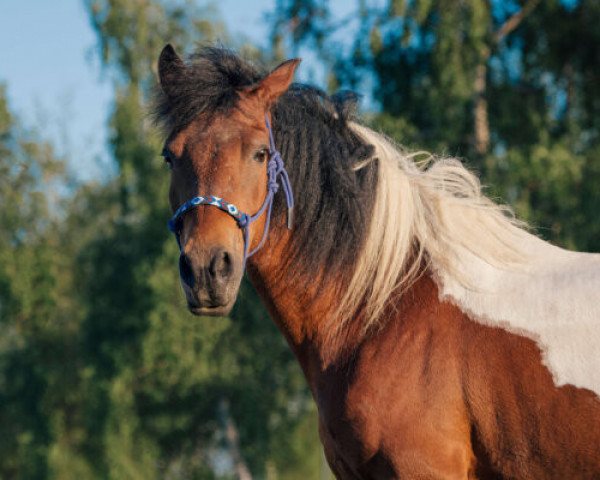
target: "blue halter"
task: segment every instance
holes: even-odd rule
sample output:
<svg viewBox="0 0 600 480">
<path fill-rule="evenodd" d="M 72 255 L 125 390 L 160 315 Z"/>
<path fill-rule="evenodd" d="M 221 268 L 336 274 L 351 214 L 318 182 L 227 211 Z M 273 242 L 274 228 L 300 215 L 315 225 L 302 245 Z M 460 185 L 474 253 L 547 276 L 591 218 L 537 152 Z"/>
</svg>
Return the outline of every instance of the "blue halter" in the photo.
<svg viewBox="0 0 600 480">
<path fill-rule="evenodd" d="M 287 207 L 287 229 L 292 230 L 294 201 L 290 181 L 281 156 L 275 146 L 269 119 L 266 114 L 266 124 L 269 135 L 269 159 L 267 165 L 267 195 L 261 207 L 255 215 L 249 215 L 240 211 L 237 207 L 221 198 L 212 195 L 198 196 L 186 201 L 175 213 L 168 223 L 169 230 L 175 234 L 178 244 L 181 250 L 180 235 L 183 222 L 183 217 L 185 213 L 202 205 L 208 205 L 216 207 L 232 216 L 244 234 L 244 248 L 243 269 L 245 269 L 247 259 L 260 249 L 266 238 L 269 229 L 271 213 L 274 197 L 279 188 L 278 178 L 281 174 L 281 182 L 286 197 Z M 262 216 L 266 210 L 267 214 L 263 234 L 259 245 L 249 253 L 249 230 L 250 224 Z"/>
</svg>

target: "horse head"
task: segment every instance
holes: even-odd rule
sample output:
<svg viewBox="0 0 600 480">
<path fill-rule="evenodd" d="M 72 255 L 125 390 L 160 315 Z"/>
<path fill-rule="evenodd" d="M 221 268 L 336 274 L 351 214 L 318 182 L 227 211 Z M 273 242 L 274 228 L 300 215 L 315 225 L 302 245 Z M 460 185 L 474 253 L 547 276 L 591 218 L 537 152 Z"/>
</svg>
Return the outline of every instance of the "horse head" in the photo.
<svg viewBox="0 0 600 480">
<path fill-rule="evenodd" d="M 275 148 L 269 123 L 270 108 L 289 87 L 300 59 L 287 61 L 265 76 L 251 75 L 253 82 L 244 84 L 249 76 L 240 75 L 240 84 L 224 84 L 219 72 L 208 68 L 199 76 L 197 70 L 193 78 L 201 81 L 194 84 L 189 81 L 191 68 L 202 68 L 202 65 L 186 65 L 171 46 L 167 45 L 161 53 L 158 68 L 162 92 L 161 109 L 174 112 L 162 154 L 171 169 L 169 201 L 174 215 L 169 225 L 176 235 L 181 251 L 179 260 L 180 278 L 190 312 L 200 315 L 223 315 L 228 313 L 234 304 L 245 267 L 246 258 L 261 244 L 268 227 L 272 198 L 278 187 L 278 176 L 282 173 L 289 204 L 291 196 L 287 175 Z M 228 55 L 221 50 L 214 49 L 214 55 Z"/>
</svg>

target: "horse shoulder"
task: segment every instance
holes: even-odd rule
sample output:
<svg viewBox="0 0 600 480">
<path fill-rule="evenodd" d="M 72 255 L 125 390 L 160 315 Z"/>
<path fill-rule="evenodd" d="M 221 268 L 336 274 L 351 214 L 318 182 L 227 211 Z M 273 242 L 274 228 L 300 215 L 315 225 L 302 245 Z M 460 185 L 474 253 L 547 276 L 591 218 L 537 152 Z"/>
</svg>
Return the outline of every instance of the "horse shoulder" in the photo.
<svg viewBox="0 0 600 480">
<path fill-rule="evenodd" d="M 452 305 L 439 303 L 433 281 L 424 277 L 395 305 L 390 305 L 388 321 L 379 329 L 371 333 L 345 364 L 328 367 L 319 380 L 316 396 L 321 418 L 321 436 L 336 465 L 345 465 L 358 478 L 413 478 L 419 475 L 431 479 L 472 478 L 474 459 L 471 447 L 469 420 L 460 382 L 461 367 L 458 355 L 461 312 Z M 343 475 L 339 478 L 355 478 Z M 372 472 L 381 472 L 379 477 Z"/>
</svg>

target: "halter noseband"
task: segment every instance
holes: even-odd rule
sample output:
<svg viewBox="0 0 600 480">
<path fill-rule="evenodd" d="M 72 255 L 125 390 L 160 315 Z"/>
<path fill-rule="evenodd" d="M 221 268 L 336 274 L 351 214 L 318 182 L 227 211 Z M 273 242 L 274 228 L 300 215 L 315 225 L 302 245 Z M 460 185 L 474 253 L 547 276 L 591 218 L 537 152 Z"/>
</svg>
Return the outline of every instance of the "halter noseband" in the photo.
<svg viewBox="0 0 600 480">
<path fill-rule="evenodd" d="M 279 188 L 278 178 L 281 174 L 281 182 L 286 197 L 287 207 L 287 229 L 292 230 L 294 199 L 289 178 L 280 154 L 275 146 L 268 115 L 265 115 L 267 128 L 269 135 L 269 159 L 267 165 L 267 195 L 261 207 L 255 215 L 249 215 L 240 211 L 236 206 L 218 197 L 212 195 L 198 196 L 186 201 L 175 213 L 168 223 L 169 230 L 174 233 L 181 250 L 180 234 L 184 214 L 189 211 L 202 205 L 208 205 L 216 207 L 232 216 L 244 233 L 244 248 L 243 269 L 245 269 L 246 260 L 262 247 L 269 229 L 271 213 L 274 197 Z M 262 237 L 258 246 L 249 253 L 249 230 L 250 224 L 259 218 L 267 210 L 267 215 Z"/>
</svg>

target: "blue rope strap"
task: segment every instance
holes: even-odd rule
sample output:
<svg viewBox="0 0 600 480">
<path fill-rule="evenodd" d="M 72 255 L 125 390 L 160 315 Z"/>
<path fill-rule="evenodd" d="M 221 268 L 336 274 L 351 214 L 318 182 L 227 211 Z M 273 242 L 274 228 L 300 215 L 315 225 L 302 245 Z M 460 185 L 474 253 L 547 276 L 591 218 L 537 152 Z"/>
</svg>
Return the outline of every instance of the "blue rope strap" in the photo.
<svg viewBox="0 0 600 480">
<path fill-rule="evenodd" d="M 168 223 L 169 230 L 176 233 L 181 229 L 181 223 L 183 214 L 189 210 L 199 207 L 201 205 L 210 205 L 215 206 L 229 214 L 239 223 L 246 215 L 238 210 L 234 205 L 221 199 L 221 198 L 210 195 L 208 196 L 199 196 L 185 202 L 175 213 L 172 218 Z"/>
<path fill-rule="evenodd" d="M 287 228 L 292 230 L 294 199 L 289 178 L 280 154 L 276 149 L 268 116 L 266 115 L 266 124 L 269 135 L 269 159 L 267 165 L 267 195 L 261 207 L 255 215 L 249 215 L 240 211 L 236 206 L 218 197 L 211 195 L 193 197 L 180 206 L 168 223 L 169 230 L 175 234 L 178 244 L 181 250 L 180 233 L 185 213 L 202 205 L 214 206 L 227 213 L 234 218 L 238 226 L 244 231 L 244 248 L 243 269 L 245 269 L 246 260 L 262 247 L 267 235 L 270 223 L 271 213 L 274 197 L 279 189 L 279 180 L 281 180 L 287 203 Z M 260 244 L 248 254 L 249 242 L 249 232 L 250 224 L 259 218 L 266 211 L 267 213 L 263 233 Z"/>
</svg>

